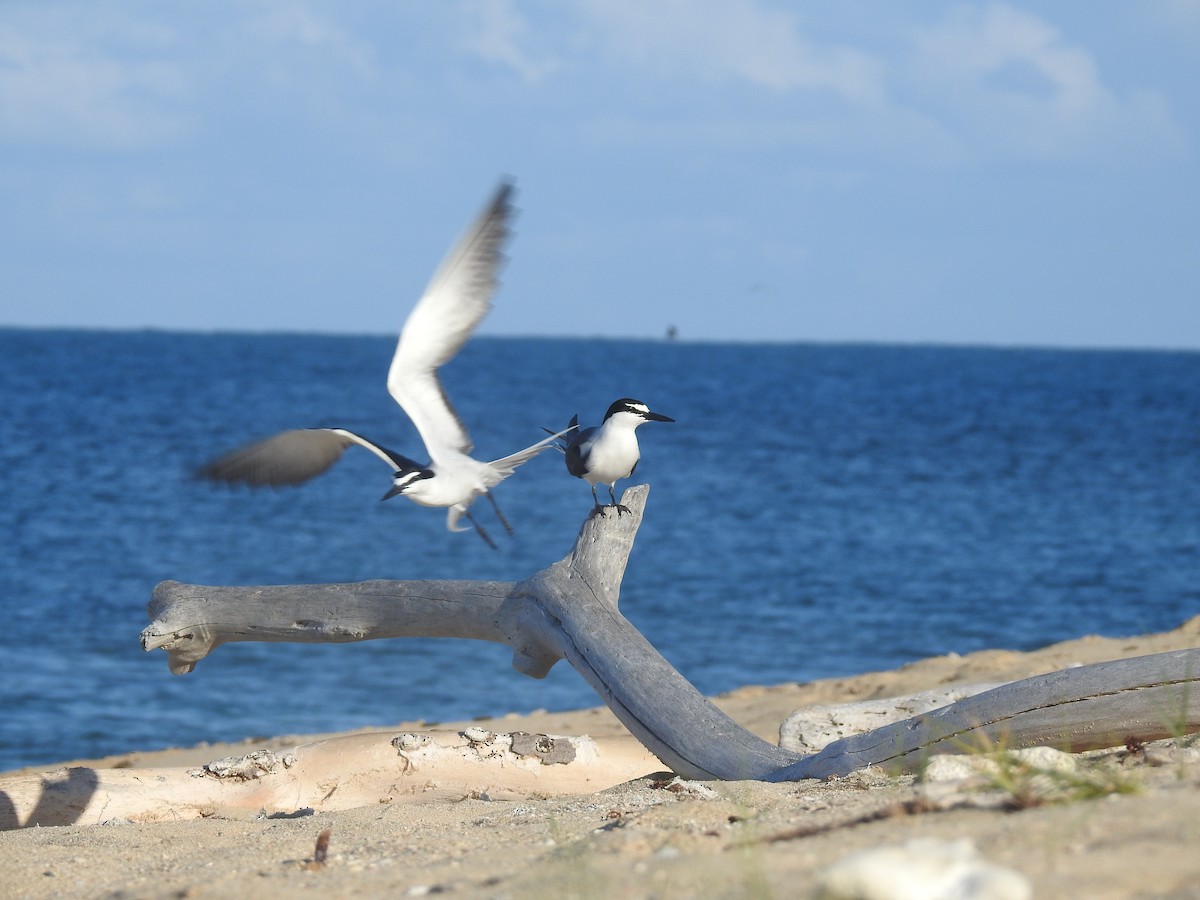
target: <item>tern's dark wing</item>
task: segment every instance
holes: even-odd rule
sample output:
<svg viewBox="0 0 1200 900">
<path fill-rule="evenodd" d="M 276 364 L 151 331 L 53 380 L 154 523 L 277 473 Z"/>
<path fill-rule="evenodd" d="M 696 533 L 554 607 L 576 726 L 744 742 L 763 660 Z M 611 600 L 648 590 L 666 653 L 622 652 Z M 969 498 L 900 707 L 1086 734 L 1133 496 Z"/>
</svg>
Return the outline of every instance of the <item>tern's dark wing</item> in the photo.
<svg viewBox="0 0 1200 900">
<path fill-rule="evenodd" d="M 575 477 L 584 477 L 587 471 L 586 466 L 586 458 L 598 429 L 594 426 L 579 431 L 567 446 L 565 453 L 565 461 L 568 472 Z M 577 417 L 571 421 L 574 425 L 577 421 Z"/>
<path fill-rule="evenodd" d="M 345 449 L 353 444 L 363 446 L 396 469 L 421 468 L 417 463 L 354 433 L 341 428 L 289 430 L 243 447 L 210 461 L 196 470 L 196 475 L 205 479 L 256 486 L 278 486 L 299 484 L 324 472 L 340 458 Z"/>
</svg>

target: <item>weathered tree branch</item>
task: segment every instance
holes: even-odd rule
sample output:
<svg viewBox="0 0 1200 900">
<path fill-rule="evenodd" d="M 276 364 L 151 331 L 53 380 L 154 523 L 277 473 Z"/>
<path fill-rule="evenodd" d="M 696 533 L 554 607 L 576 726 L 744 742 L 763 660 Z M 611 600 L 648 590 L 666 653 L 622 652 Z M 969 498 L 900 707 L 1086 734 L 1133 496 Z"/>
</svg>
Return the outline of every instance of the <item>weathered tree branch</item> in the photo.
<svg viewBox="0 0 1200 900">
<path fill-rule="evenodd" d="M 891 706 L 907 719 L 834 741 L 806 757 L 772 745 L 743 729 L 714 707 L 666 661 L 617 609 L 627 559 L 644 511 L 648 487 L 629 488 L 622 500 L 629 514 L 609 509 L 586 520 L 570 555 L 522 583 L 423 581 L 260 587 L 204 587 L 165 581 L 155 589 L 141 643 L 146 650 L 165 649 L 172 673 L 187 673 L 219 644 L 237 641 L 335 642 L 413 636 L 463 637 L 507 643 L 516 669 L 540 678 L 565 657 L 593 687 L 644 747 L 684 777 L 783 781 L 843 774 L 872 764 L 913 771 L 931 754 L 1046 744 L 1079 751 L 1200 731 L 1200 648 L 1079 667 L 991 688 L 932 710 L 933 698 L 908 698 Z M 129 818 L 145 821 L 210 814 L 220 808 L 262 809 L 287 814 L 303 808 L 336 809 L 378 802 L 597 790 L 652 771 L 654 759 L 612 740 L 601 744 L 582 738 L 494 734 L 474 727 L 458 734 L 353 735 L 298 747 L 282 756 L 264 751 L 194 769 L 75 769 L 0 780 L 0 828 Z M 818 721 L 843 731 L 859 711 L 877 719 L 880 709 L 821 710 Z"/>
<path fill-rule="evenodd" d="M 245 756 L 215 760 L 201 767 L 100 769 L 77 767 L 0 779 L 0 829 L 120 821 L 171 821 L 242 812 L 289 816 L 301 812 L 324 812 L 388 803 L 456 802 L 471 797 L 497 800 L 596 792 L 657 770 L 657 762 L 631 739 L 598 741 L 585 737 L 557 737 L 521 733 L 497 734 L 478 727 L 461 732 L 351 734 L 277 751 L 259 750 Z"/>
<path fill-rule="evenodd" d="M 501 610 L 514 585 L 510 583 L 463 581 L 372 581 L 349 584 L 244 587 L 204 586 L 165 581 L 157 585 L 148 609 L 152 622 L 140 635 L 144 650 L 165 649 L 172 674 L 189 674 L 201 660 L 222 643 L 244 641 L 327 643 L 403 637 L 458 637 L 503 642 L 507 640 L 500 626 Z"/>
<path fill-rule="evenodd" d="M 1188 649 L 1080 666 L 1001 685 L 926 713 L 830 743 L 824 749 L 770 775 L 766 780 L 784 781 L 842 775 L 868 765 L 881 765 L 896 771 L 915 771 L 931 754 L 976 752 L 996 748 L 1014 749 L 1044 745 L 1074 752 L 1118 746 L 1133 738 L 1144 741 L 1187 735 L 1200 730 L 1200 649 Z"/>
<path fill-rule="evenodd" d="M 733 722 L 694 689 L 619 612 L 618 599 L 627 560 L 644 512 L 649 486 L 631 487 L 622 499 L 628 515 L 610 507 L 586 520 L 569 556 L 521 583 L 425 581 L 249 588 L 213 588 L 165 582 L 157 587 L 149 610 L 154 621 L 142 634 L 143 647 L 167 649 L 172 673 L 187 672 L 219 643 L 241 640 L 342 641 L 411 636 L 468 637 L 505 643 L 512 648 L 516 670 L 542 678 L 558 660 L 566 658 L 637 738 L 673 771 L 691 778 L 785 780 L 842 774 L 873 763 L 911 770 L 930 754 L 1002 745 L 1015 748 L 1043 743 L 1076 750 L 1118 745 L 1131 736 L 1146 740 L 1200 730 L 1200 649 L 1077 668 L 1006 685 L 906 720 L 831 743 L 818 753 L 803 757 L 765 742 Z"/>
<path fill-rule="evenodd" d="M 156 588 L 149 610 L 153 622 L 141 634 L 144 649 L 166 649 L 172 673 L 190 672 L 199 660 L 221 643 L 246 640 L 315 642 L 422 636 L 468 637 L 505 643 L 513 649 L 513 666 L 524 674 L 543 678 L 558 660 L 566 658 L 600 695 L 626 727 L 673 771 L 691 778 L 762 779 L 799 758 L 758 738 L 721 713 L 672 667 L 618 611 L 619 592 L 629 554 L 642 518 L 649 488 L 645 485 L 628 488 L 621 500 L 627 514 L 608 506 L 585 521 L 570 555 L 521 583 L 425 581 L 266 587 L 203 587 L 165 581 Z"/>
</svg>

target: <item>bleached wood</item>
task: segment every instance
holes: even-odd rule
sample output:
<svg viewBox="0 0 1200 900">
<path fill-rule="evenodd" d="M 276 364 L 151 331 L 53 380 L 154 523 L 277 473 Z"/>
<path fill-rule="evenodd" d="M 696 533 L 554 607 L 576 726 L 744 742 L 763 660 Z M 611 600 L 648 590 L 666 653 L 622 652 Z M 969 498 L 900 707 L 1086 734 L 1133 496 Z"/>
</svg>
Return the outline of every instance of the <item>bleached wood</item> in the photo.
<svg viewBox="0 0 1200 900">
<path fill-rule="evenodd" d="M 243 640 L 294 641 L 347 641 L 409 636 L 467 637 L 505 643 L 512 648 L 516 670 L 542 678 L 559 659 L 567 659 L 638 739 L 678 774 L 693 778 L 782 780 L 840 774 L 874 763 L 910 769 L 931 753 L 957 752 L 993 741 L 1016 747 L 1044 742 L 1079 749 L 1119 744 L 1131 735 L 1143 740 L 1200 730 L 1200 649 L 1087 666 L 1007 685 L 909 720 L 835 742 L 806 758 L 759 739 L 725 716 L 687 682 L 619 612 L 618 599 L 628 557 L 644 513 L 648 485 L 628 488 L 622 499 L 626 515 L 609 506 L 585 521 L 570 555 L 522 583 L 433 581 L 273 587 L 212 588 L 165 582 L 157 588 L 150 609 L 153 622 L 141 635 L 145 649 L 167 649 L 172 672 L 186 672 L 220 643 Z"/>
<path fill-rule="evenodd" d="M 773 774 L 766 780 L 783 781 L 843 775 L 871 764 L 897 771 L 915 771 L 933 754 L 974 752 L 999 747 L 1014 749 L 1043 745 L 1074 752 L 1118 746 L 1133 738 L 1143 742 L 1200 732 L 1200 649 L 1186 649 L 1075 667 L 1002 685 L 927 713 L 839 740 Z"/>
<path fill-rule="evenodd" d="M 189 674 L 198 662 L 223 643 L 245 641 L 328 643 L 404 637 L 455 637 L 506 642 L 500 623 L 502 607 L 513 587 L 512 583 L 465 581 L 370 581 L 357 583 L 243 587 L 194 585 L 166 580 L 155 587 L 148 609 L 152 622 L 141 633 L 142 648 L 167 650 L 169 670 L 174 674 Z"/>
<path fill-rule="evenodd" d="M 753 735 L 724 715 L 679 674 L 617 609 L 628 556 L 643 517 L 649 486 L 630 487 L 621 499 L 627 513 L 607 506 L 585 520 L 572 551 L 557 563 L 520 583 L 429 581 L 254 587 L 213 587 L 164 582 L 156 588 L 149 610 L 153 622 L 141 634 L 144 649 L 166 649 L 172 673 L 183 674 L 221 643 L 246 640 L 302 642 L 345 641 L 418 636 L 466 637 L 506 643 L 513 649 L 513 667 L 532 677 L 543 677 L 558 660 L 566 658 L 595 689 L 626 727 L 673 771 L 689 778 L 759 779 L 799 758 Z"/>
<path fill-rule="evenodd" d="M 793 711 L 779 727 L 779 746 L 799 754 L 815 754 L 837 740 L 863 733 L 940 708 L 966 698 L 1001 685 L 996 683 L 953 685 L 900 696 L 806 706 Z"/>
<path fill-rule="evenodd" d="M 584 737 L 492 733 L 470 728 L 465 732 L 379 733 L 343 736 L 273 752 L 262 750 L 240 757 L 217 760 L 200 767 L 98 769 L 77 767 L 0 779 L 0 830 L 25 827 L 129 821 L 148 822 L 190 819 L 235 812 L 291 815 L 301 811 L 323 812 L 387 803 L 455 802 L 470 797 L 498 800 L 595 792 L 657 770 L 657 761 L 630 739 L 597 741 Z"/>
<path fill-rule="evenodd" d="M 518 671 L 540 678 L 563 657 L 576 668 L 642 744 L 677 773 L 692 778 L 787 780 L 842 774 L 872 764 L 910 771 L 933 753 L 974 751 L 995 744 L 1013 748 L 1045 744 L 1077 751 L 1200 731 L 1200 648 L 1085 666 L 1007 684 L 911 718 L 831 743 L 818 753 L 802 757 L 761 740 L 729 719 L 689 684 L 620 613 L 617 605 L 626 563 L 644 512 L 648 488 L 638 485 L 621 498 L 628 514 L 609 508 L 587 519 L 569 556 L 521 583 L 436 581 L 253 587 L 211 587 L 165 582 L 156 587 L 142 641 L 145 650 L 164 649 L 172 673 L 185 674 L 219 644 L 238 641 L 335 642 L 413 636 L 476 638 L 508 644 Z M 329 809 L 430 795 L 425 788 L 436 781 L 447 797 L 588 791 L 644 774 L 654 764 L 650 756 L 599 750 L 585 739 L 559 739 L 538 759 L 544 740 L 513 736 L 497 743 L 460 736 L 354 736 L 298 748 L 281 759 L 255 755 L 209 767 L 212 771 L 73 768 L 54 773 L 0 779 L 0 828 L 127 818 L 146 820 L 204 815 L 226 807 L 291 812 L 301 808 Z"/>
<path fill-rule="evenodd" d="M 719 711 L 677 672 L 617 610 L 626 563 L 646 506 L 647 485 L 625 491 L 626 515 L 609 508 L 587 519 L 569 556 L 523 582 L 393 581 L 265 587 L 208 587 L 165 581 L 155 589 L 142 647 L 167 650 L 170 672 L 185 674 L 220 644 L 238 641 L 339 642 L 394 637 L 463 637 L 509 644 L 517 671 L 542 678 L 559 659 L 568 660 L 648 750 L 685 778 L 785 781 L 839 775 L 870 765 L 910 771 L 933 754 L 1048 744 L 1062 749 L 1085 750 L 1200 731 L 1200 648 L 1073 668 L 1007 684 L 875 730 L 836 740 L 818 753 L 803 757 L 757 738 Z M 199 769 L 63 769 L 59 772 L 0 779 L 0 828 L 132 818 L 141 821 L 201 816 L 226 807 L 288 812 L 410 800 L 594 791 L 646 773 L 655 762 L 644 754 L 601 749 L 587 738 L 473 737 L 463 734 L 337 737 L 278 755 L 257 754 Z"/>
</svg>

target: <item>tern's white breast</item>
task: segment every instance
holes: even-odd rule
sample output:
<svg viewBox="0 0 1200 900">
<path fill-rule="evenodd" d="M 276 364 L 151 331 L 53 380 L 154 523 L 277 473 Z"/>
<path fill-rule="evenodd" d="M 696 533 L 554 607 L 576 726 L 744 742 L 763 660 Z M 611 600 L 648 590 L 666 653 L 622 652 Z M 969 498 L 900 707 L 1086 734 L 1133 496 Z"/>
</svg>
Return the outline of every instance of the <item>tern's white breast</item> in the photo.
<svg viewBox="0 0 1200 900">
<path fill-rule="evenodd" d="M 639 446 L 633 428 L 604 428 L 589 449 L 586 460 L 587 469 L 586 480 L 593 484 L 603 483 L 610 484 L 630 475 L 640 456 Z"/>
<path fill-rule="evenodd" d="M 419 505 L 431 507 L 446 507 L 461 503 L 468 503 L 487 490 L 485 479 L 486 464 L 463 455 L 444 464 L 432 466 L 434 476 L 414 483 L 403 495 Z"/>
</svg>

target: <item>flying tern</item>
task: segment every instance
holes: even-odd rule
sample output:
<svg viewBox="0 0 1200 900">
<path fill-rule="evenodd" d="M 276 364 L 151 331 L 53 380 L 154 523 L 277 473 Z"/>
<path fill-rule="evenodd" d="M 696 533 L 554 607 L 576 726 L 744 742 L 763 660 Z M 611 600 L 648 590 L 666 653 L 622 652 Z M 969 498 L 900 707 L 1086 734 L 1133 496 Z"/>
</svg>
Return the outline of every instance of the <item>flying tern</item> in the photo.
<svg viewBox="0 0 1200 900">
<path fill-rule="evenodd" d="M 458 523 L 464 516 L 492 548 L 496 544 L 468 510 L 478 496 L 486 494 L 508 534 L 513 530 L 492 497 L 491 489 L 513 474 L 516 468 L 553 444 L 570 429 L 489 463 L 471 457 L 472 440 L 445 393 L 436 370 L 456 355 L 490 308 L 511 216 L 512 184 L 506 181 L 445 257 L 403 326 L 388 373 L 387 390 L 416 426 L 431 462 L 423 465 L 351 430 L 339 427 L 291 429 L 218 457 L 199 468 L 196 474 L 207 479 L 258 486 L 298 485 L 331 468 L 349 446 L 358 445 L 370 451 L 393 468 L 392 485 L 382 500 L 401 494 L 420 506 L 448 508 L 447 528 L 454 532 L 469 530 Z"/>
</svg>

